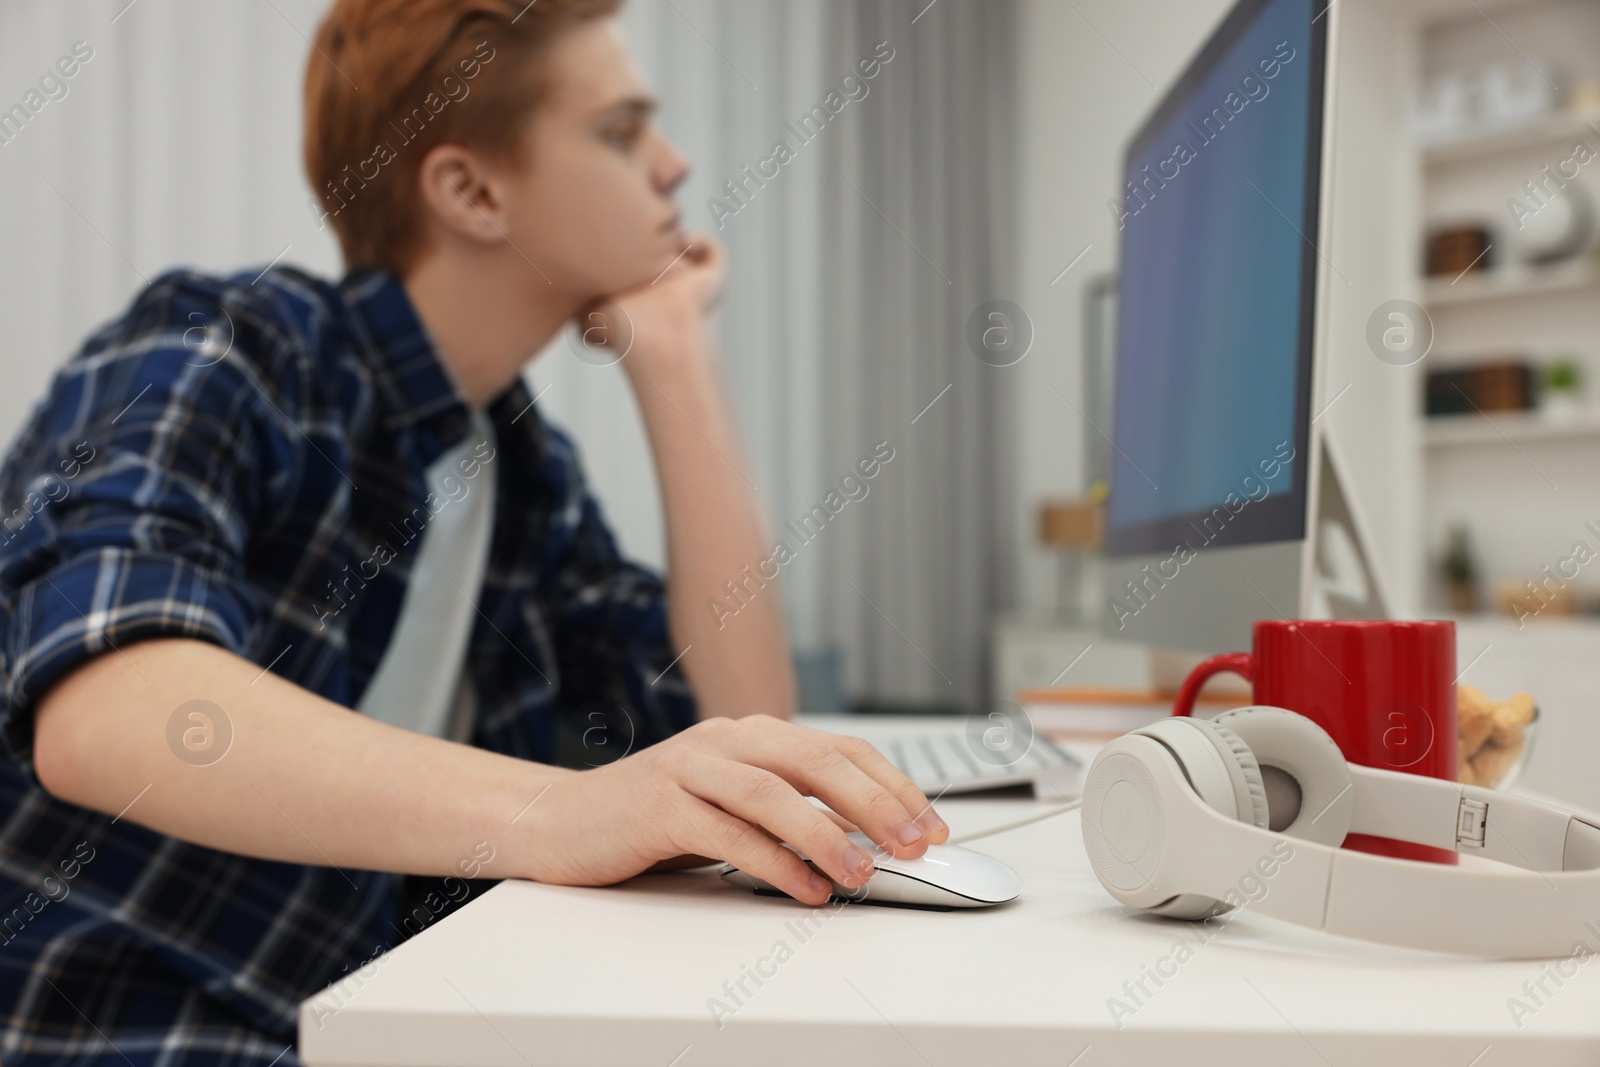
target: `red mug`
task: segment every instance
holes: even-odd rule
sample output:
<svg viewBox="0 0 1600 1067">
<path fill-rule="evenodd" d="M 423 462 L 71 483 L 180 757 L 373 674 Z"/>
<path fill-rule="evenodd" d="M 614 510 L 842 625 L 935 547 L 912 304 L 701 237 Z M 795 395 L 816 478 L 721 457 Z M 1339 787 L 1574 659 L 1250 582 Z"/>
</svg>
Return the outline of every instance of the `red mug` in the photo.
<svg viewBox="0 0 1600 1067">
<path fill-rule="evenodd" d="M 1204 661 L 1188 675 L 1175 702 L 1174 715 L 1190 715 L 1203 683 L 1218 672 L 1237 673 L 1251 683 L 1254 703 L 1290 709 L 1314 721 L 1330 735 L 1350 763 L 1427 775 L 1454 782 L 1458 775 L 1455 679 L 1456 643 L 1453 621 L 1259 620 L 1253 625 L 1253 652 L 1219 654 Z M 1456 863 L 1455 852 L 1351 832 L 1343 847 L 1394 857 Z"/>
</svg>

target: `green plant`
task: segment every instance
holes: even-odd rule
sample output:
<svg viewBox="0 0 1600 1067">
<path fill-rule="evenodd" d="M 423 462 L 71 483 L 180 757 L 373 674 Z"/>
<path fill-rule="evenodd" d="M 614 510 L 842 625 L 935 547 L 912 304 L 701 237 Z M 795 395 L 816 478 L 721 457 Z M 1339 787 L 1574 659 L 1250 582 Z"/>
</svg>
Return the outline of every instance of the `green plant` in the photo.
<svg viewBox="0 0 1600 1067">
<path fill-rule="evenodd" d="M 1570 357 L 1563 356 L 1557 358 L 1543 368 L 1542 383 L 1546 391 L 1554 393 L 1569 393 L 1577 391 L 1581 383 L 1581 371 L 1576 361 Z"/>
<path fill-rule="evenodd" d="M 1456 525 L 1449 531 L 1446 551 L 1441 560 L 1441 569 L 1447 581 L 1453 584 L 1464 585 L 1474 583 L 1477 577 L 1477 562 L 1471 546 L 1467 528 L 1463 525 Z"/>
</svg>

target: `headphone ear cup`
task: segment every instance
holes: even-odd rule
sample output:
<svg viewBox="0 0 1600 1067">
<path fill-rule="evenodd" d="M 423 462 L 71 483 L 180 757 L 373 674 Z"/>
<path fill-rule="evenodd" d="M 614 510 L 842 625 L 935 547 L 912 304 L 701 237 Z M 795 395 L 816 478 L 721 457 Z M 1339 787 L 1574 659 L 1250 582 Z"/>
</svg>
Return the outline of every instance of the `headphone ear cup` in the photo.
<svg viewBox="0 0 1600 1067">
<path fill-rule="evenodd" d="M 1238 733 L 1217 722 L 1175 716 L 1135 732 L 1161 742 L 1177 761 L 1185 777 L 1203 801 L 1222 814 L 1263 829 L 1268 827 L 1269 807 L 1262 772 L 1250 747 Z M 1181 893 L 1145 910 L 1154 914 L 1183 919 L 1201 919 L 1230 910 L 1230 906 L 1203 894 Z"/>
<path fill-rule="evenodd" d="M 1263 776 L 1259 762 L 1251 747 L 1236 731 L 1218 723 L 1201 721 L 1197 724 L 1203 726 L 1221 748 L 1226 747 L 1225 758 L 1230 757 L 1239 767 L 1246 786 L 1247 798 L 1239 804 L 1239 820 L 1264 829 L 1269 826 L 1269 805 Z"/>
<path fill-rule="evenodd" d="M 1250 748 L 1261 769 L 1267 795 L 1270 829 L 1301 839 L 1338 847 L 1348 834 L 1354 810 L 1354 789 L 1347 763 L 1338 746 L 1322 728 L 1308 718 L 1284 708 L 1255 706 L 1229 711 L 1217 717 L 1213 724 L 1232 730 Z"/>
<path fill-rule="evenodd" d="M 1170 717 L 1134 731 L 1134 735 L 1152 738 L 1167 749 L 1195 793 L 1209 806 L 1228 817 L 1261 827 L 1267 826 L 1268 808 L 1260 769 L 1246 742 L 1231 730 L 1214 722 L 1187 717 Z"/>
</svg>

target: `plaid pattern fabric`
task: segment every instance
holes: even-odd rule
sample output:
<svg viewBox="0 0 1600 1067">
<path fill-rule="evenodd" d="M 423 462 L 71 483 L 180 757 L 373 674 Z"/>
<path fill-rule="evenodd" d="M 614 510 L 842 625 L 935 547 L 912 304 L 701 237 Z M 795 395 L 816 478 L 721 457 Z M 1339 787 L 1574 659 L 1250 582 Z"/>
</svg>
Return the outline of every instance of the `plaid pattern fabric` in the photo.
<svg viewBox="0 0 1600 1067">
<path fill-rule="evenodd" d="M 0 471 L 0 1058 L 7 1065 L 292 1065 L 298 1003 L 405 937 L 400 876 L 249 859 L 183 842 L 55 799 L 41 788 L 33 764 L 33 704 L 46 688 L 89 658 L 156 636 L 212 641 L 324 697 L 353 708 L 391 638 L 422 529 L 451 500 L 427 495 L 425 468 L 467 433 L 470 415 L 398 281 L 378 272 L 352 272 L 335 286 L 291 269 L 272 269 L 255 280 L 173 272 L 158 279 L 60 371 Z M 660 740 L 695 721 L 694 701 L 671 663 L 662 579 L 621 559 L 567 438 L 544 421 L 520 381 L 490 406 L 497 442 L 462 479 L 495 478 L 496 506 L 490 560 L 465 663 L 479 700 L 474 745 L 520 758 L 580 765 L 584 751 L 613 755 Z"/>
</svg>

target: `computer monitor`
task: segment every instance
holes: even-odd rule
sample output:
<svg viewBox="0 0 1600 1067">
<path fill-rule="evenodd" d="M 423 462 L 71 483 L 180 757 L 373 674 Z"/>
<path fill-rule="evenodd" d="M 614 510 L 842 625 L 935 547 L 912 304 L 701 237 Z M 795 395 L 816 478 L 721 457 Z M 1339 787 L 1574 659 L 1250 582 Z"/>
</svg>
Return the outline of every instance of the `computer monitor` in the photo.
<svg viewBox="0 0 1600 1067">
<path fill-rule="evenodd" d="M 1313 540 L 1319 533 L 1319 449 L 1313 439 L 1312 403 L 1323 342 L 1320 312 L 1326 262 L 1317 245 L 1328 205 L 1323 186 L 1329 83 L 1327 0 L 1240 0 L 1131 140 L 1125 157 L 1121 194 L 1109 203 L 1120 227 L 1121 253 L 1106 533 L 1108 592 L 1104 631 L 1114 636 L 1200 652 L 1248 646 L 1251 620 L 1337 613 L 1314 596 Z"/>
</svg>

